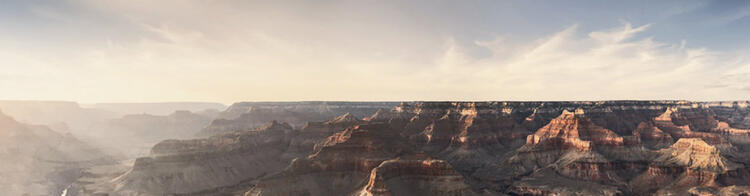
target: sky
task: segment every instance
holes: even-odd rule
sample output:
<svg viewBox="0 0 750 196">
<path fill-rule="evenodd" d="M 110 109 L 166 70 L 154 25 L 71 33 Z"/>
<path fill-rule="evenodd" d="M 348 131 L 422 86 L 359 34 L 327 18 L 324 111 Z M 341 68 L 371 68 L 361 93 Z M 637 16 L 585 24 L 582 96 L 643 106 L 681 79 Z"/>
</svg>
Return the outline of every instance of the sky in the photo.
<svg viewBox="0 0 750 196">
<path fill-rule="evenodd" d="M 210 101 L 214 102 L 328 100 L 334 101 L 495 100 L 592 100 L 671 99 L 705 101 L 750 99 L 750 1 L 681 0 L 677 1 L 535 1 L 329 1 L 149 0 L 9 0 L 0 3 L 0 99 L 25 100 L 63 100 L 87 103 L 114 102 Z"/>
</svg>

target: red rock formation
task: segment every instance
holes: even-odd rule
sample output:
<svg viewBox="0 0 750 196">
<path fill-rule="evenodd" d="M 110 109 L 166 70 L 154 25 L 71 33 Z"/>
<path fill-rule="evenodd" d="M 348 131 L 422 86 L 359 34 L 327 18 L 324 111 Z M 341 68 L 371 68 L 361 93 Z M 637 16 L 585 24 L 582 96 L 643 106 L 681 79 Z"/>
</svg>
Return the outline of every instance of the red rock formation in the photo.
<svg viewBox="0 0 750 196">
<path fill-rule="evenodd" d="M 337 195 L 356 192 L 363 195 L 389 195 L 393 193 L 431 193 L 437 195 L 449 195 L 471 193 L 468 185 L 464 184 L 462 176 L 454 170 L 445 162 L 441 160 L 435 160 L 422 153 L 417 152 L 398 131 L 383 123 L 377 123 L 355 126 L 331 136 L 320 147 L 316 147 L 316 152 L 307 158 L 294 161 L 291 165 L 283 174 L 263 180 L 245 195 L 290 195 L 301 194 L 324 195 Z M 283 182 L 305 182 L 293 185 L 288 185 Z M 315 181 L 306 181 L 311 178 L 319 179 Z"/>
<path fill-rule="evenodd" d="M 672 144 L 674 140 L 670 134 L 664 132 L 660 129 L 652 122 L 642 122 L 637 128 L 637 129 L 633 131 L 633 135 L 641 141 L 644 145 L 646 147 L 653 149 L 657 149 L 666 147 Z"/>
<path fill-rule="evenodd" d="M 553 148 L 564 149 L 575 149 L 581 151 L 587 151 L 591 150 L 592 145 L 607 146 L 624 146 L 624 139 L 615 133 L 594 124 L 588 119 L 582 116 L 582 112 L 575 113 L 566 111 L 563 111 L 561 115 L 553 120 L 547 125 L 541 128 L 534 134 L 528 136 L 526 142 L 529 147 L 541 150 Z"/>
<path fill-rule="evenodd" d="M 726 159 L 721 154 L 720 150 L 698 138 L 682 138 L 668 148 L 659 150 L 659 154 L 651 163 L 647 172 L 642 174 L 631 182 L 633 189 L 642 192 L 649 192 L 658 191 L 662 193 L 667 193 L 686 194 L 691 187 L 709 187 L 715 189 L 728 185 L 736 185 L 736 179 L 747 179 L 741 165 Z M 727 176 L 722 181 L 725 183 L 720 182 L 719 176 Z"/>
<path fill-rule="evenodd" d="M 699 132 L 691 130 L 691 126 L 684 122 L 688 119 L 700 119 L 692 114 L 690 118 L 683 117 L 678 121 L 682 121 L 684 125 L 678 126 L 673 121 L 674 111 L 678 111 L 673 108 L 669 108 L 662 114 L 654 119 L 654 122 L 657 127 L 665 132 L 670 134 L 673 138 L 677 139 L 682 138 L 700 138 L 705 141 L 712 145 L 717 144 L 726 143 L 726 140 L 719 135 L 706 132 Z M 709 127 L 704 124 L 712 124 L 710 123 L 706 123 L 707 120 L 703 119 L 700 123 L 694 123 L 699 125 L 698 127 L 704 128 Z"/>
<path fill-rule="evenodd" d="M 404 103 L 390 110 L 380 110 L 361 121 L 349 114 L 323 122 L 307 123 L 302 129 L 218 139 L 211 141 L 164 143 L 155 148 L 155 155 L 181 154 L 185 160 L 227 158 L 226 150 L 241 149 L 250 153 L 269 153 L 266 157 L 277 157 L 281 160 L 293 160 L 289 165 L 278 163 L 285 169 L 256 175 L 246 185 L 246 195 L 439 195 L 505 194 L 534 195 L 636 195 L 667 194 L 682 195 L 697 193 L 741 192 L 750 182 L 750 172 L 744 167 L 749 161 L 750 138 L 744 130 L 724 120 L 733 119 L 735 125 L 743 113 L 724 108 L 719 113 L 712 110 L 718 106 L 682 101 L 632 101 L 604 102 L 432 102 Z M 165 159 L 155 161 L 144 159 L 136 167 L 140 169 L 159 166 Z M 243 148 L 235 143 L 252 142 L 254 148 Z M 258 161 L 252 158 L 245 163 Z"/>
<path fill-rule="evenodd" d="M 447 163 L 441 160 L 435 160 L 424 157 L 421 159 L 396 159 L 385 161 L 371 171 L 370 178 L 361 195 L 397 195 L 404 194 L 439 195 L 465 195 L 471 193 L 470 187 L 464 182 L 464 178 Z"/>
<path fill-rule="evenodd" d="M 386 160 L 393 159 L 399 154 L 410 149 L 402 139 L 399 140 L 398 132 L 392 130 L 388 124 L 380 123 L 376 124 L 359 125 L 334 134 L 318 147 L 315 153 L 306 158 L 296 160 L 280 175 L 262 181 L 246 195 L 295 195 L 302 194 L 325 195 L 339 195 L 360 190 L 372 170 Z M 303 183 L 287 184 L 287 182 L 302 181 L 309 178 L 319 179 L 315 181 L 307 181 Z"/>
</svg>

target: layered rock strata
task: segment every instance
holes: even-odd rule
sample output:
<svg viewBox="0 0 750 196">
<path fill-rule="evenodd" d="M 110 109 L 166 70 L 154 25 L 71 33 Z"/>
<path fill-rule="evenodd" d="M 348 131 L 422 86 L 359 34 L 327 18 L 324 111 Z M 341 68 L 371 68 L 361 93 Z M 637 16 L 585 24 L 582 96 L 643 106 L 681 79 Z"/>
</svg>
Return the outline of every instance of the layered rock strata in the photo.
<svg viewBox="0 0 750 196">
<path fill-rule="evenodd" d="M 214 193 L 222 187 L 234 187 L 233 193 L 249 195 L 553 195 L 652 195 L 721 194 L 744 193 L 750 181 L 746 165 L 750 163 L 750 132 L 744 126 L 746 102 L 630 101 L 603 101 L 599 102 L 414 102 L 402 103 L 390 109 L 381 108 L 361 120 L 352 113 L 323 121 L 306 123 L 298 128 L 290 125 L 282 131 L 265 133 L 262 129 L 218 135 L 205 140 L 183 141 L 168 141 L 156 146 L 146 164 L 135 163 L 143 175 L 132 182 L 156 182 L 146 175 L 171 170 L 162 168 L 185 167 L 191 163 L 201 163 L 206 169 L 216 165 L 236 168 L 237 172 L 222 172 L 218 169 L 196 170 L 195 174 L 181 176 L 209 175 L 224 177 L 244 176 L 226 180 L 210 177 L 205 178 L 222 184 L 190 184 L 191 191 L 175 193 Z M 255 164 L 261 160 L 269 160 L 281 166 L 240 169 L 242 164 Z M 179 160 L 180 166 L 164 164 L 168 160 Z M 241 157 L 242 163 L 232 161 L 230 157 Z M 175 176 L 156 179 L 180 179 Z"/>
</svg>

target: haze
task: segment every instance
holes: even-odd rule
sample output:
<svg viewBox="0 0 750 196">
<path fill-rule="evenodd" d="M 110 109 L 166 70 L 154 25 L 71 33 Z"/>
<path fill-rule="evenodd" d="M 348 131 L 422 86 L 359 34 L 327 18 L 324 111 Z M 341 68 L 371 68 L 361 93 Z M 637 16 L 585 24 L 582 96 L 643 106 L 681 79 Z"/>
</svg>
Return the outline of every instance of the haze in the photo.
<svg viewBox="0 0 750 196">
<path fill-rule="evenodd" d="M 558 2 L 554 1 L 512 2 L 503 1 L 449 2 L 418 1 L 407 3 L 399 1 L 370 2 L 332 1 L 297 2 L 237 1 L 110 1 L 66 0 L 62 1 L 8 1 L 0 9 L 0 92 L 0 99 L 23 100 L 66 100 L 86 103 L 111 102 L 214 101 L 228 104 L 236 101 L 261 100 L 566 100 L 645 99 L 730 100 L 747 98 L 750 94 L 750 65 L 747 59 L 750 8 L 746 2 L 714 1 L 642 2 L 602 2 L 596 1 Z"/>
<path fill-rule="evenodd" d="M 322 0 L 314 1 L 198 0 L 13 0 L 0 2 L 0 195 L 43 196 L 93 196 L 235 195 L 239 196 L 332 195 L 365 196 L 409 195 L 450 196 L 540 195 L 750 195 L 750 53 L 750 1 L 689 0 L 641 1 L 560 1 Z"/>
</svg>

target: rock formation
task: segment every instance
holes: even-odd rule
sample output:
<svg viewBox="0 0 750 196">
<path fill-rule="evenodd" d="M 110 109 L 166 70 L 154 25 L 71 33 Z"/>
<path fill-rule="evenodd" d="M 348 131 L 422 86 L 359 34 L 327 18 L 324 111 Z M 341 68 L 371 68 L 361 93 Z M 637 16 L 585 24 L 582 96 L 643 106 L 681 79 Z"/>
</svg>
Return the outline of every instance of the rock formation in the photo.
<svg viewBox="0 0 750 196">
<path fill-rule="evenodd" d="M 474 193 L 465 182 L 462 176 L 443 160 L 435 160 L 419 152 L 403 137 L 399 136 L 399 132 L 382 123 L 351 127 L 330 137 L 313 155 L 303 159 L 297 159 L 281 174 L 264 179 L 244 195 L 383 195 L 406 194 L 451 195 L 462 195 Z"/>
<path fill-rule="evenodd" d="M 91 186 L 80 186 L 81 193 L 103 193 L 145 195 L 185 194 L 304 195 L 622 195 L 679 195 L 698 194 L 733 195 L 746 193 L 750 188 L 750 171 L 746 168 L 750 161 L 750 132 L 745 121 L 748 117 L 747 102 L 632 101 L 601 101 L 597 102 L 404 102 L 389 109 L 373 107 L 369 115 L 343 112 L 340 116 L 302 123 L 298 126 L 281 122 L 298 121 L 309 117 L 293 118 L 273 115 L 251 114 L 253 110 L 268 110 L 267 105 L 249 105 L 237 120 L 249 122 L 271 120 L 270 124 L 262 128 L 234 127 L 245 129 L 196 140 L 168 140 L 155 145 L 150 156 L 137 160 L 131 170 L 108 183 L 104 183 L 96 189 Z M 272 110 L 297 107 L 278 103 Z M 242 104 L 230 108 L 224 115 L 234 114 Z M 304 104 L 299 108 L 322 108 Z"/>
<path fill-rule="evenodd" d="M 295 158 L 303 157 L 311 153 L 315 145 L 321 143 L 330 135 L 361 122 L 350 114 L 346 114 L 323 122 L 312 122 L 300 130 L 295 130 L 291 125 L 274 120 L 259 128 L 217 135 L 203 139 L 181 140 L 166 140 L 157 144 L 152 148 L 149 156 L 136 159 L 131 169 L 110 180 L 88 184 L 84 182 L 77 184 L 70 194 L 81 195 L 86 195 L 103 193 L 121 195 L 158 195 L 181 194 L 199 194 L 215 192 L 232 192 L 234 186 L 251 183 L 257 178 L 280 172 Z M 96 172 L 89 174 L 96 177 Z"/>
</svg>

